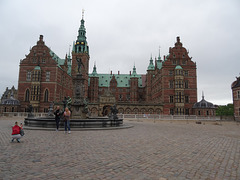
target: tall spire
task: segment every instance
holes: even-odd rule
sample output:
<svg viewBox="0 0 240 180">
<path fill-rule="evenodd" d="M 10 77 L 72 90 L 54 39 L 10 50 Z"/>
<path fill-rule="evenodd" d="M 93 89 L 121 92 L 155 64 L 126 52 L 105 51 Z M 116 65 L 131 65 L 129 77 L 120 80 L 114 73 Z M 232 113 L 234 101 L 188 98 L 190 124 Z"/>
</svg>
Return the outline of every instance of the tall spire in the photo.
<svg viewBox="0 0 240 180">
<path fill-rule="evenodd" d="M 77 39 L 75 44 L 74 45 L 73 51 L 77 53 L 85 53 L 89 54 L 89 49 L 86 38 L 86 29 L 84 24 L 85 22 L 83 18 L 84 18 L 84 10 L 82 10 L 82 16 L 80 28 L 79 27 Z"/>
<path fill-rule="evenodd" d="M 84 19 L 84 11 L 86 10 L 82 9 L 82 19 Z"/>
<path fill-rule="evenodd" d="M 160 52 L 160 45 L 159 48 L 159 52 L 158 61 L 162 60 L 161 59 Z"/>
</svg>

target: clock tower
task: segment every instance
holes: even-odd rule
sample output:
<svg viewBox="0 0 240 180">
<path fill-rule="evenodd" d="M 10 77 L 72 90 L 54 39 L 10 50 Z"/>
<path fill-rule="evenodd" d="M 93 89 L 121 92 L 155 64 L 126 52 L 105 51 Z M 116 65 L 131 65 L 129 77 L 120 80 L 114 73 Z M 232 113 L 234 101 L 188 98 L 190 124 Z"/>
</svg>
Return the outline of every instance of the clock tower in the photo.
<svg viewBox="0 0 240 180">
<path fill-rule="evenodd" d="M 81 96 L 84 96 L 84 98 L 87 98 L 88 92 L 88 79 L 89 61 L 89 57 L 90 59 L 89 53 L 89 49 L 86 38 L 86 29 L 84 25 L 84 14 L 82 14 L 81 24 L 79 30 L 78 29 L 78 34 L 76 42 L 73 43 L 72 56 L 72 65 L 71 74 L 73 79 L 77 77 L 81 76 L 81 79 L 84 81 L 83 86 L 85 87 L 82 87 L 83 89 Z"/>
</svg>

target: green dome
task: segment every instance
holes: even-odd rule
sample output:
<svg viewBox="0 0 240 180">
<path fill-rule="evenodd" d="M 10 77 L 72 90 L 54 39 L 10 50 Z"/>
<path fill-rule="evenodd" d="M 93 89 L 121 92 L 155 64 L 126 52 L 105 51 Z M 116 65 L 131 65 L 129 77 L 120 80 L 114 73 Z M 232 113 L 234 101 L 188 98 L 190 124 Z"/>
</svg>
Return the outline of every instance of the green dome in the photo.
<svg viewBox="0 0 240 180">
<path fill-rule="evenodd" d="M 177 69 L 184 69 L 179 65 L 178 65 L 174 68 Z"/>
<path fill-rule="evenodd" d="M 41 70 L 40 66 L 35 66 L 34 70 Z"/>
</svg>

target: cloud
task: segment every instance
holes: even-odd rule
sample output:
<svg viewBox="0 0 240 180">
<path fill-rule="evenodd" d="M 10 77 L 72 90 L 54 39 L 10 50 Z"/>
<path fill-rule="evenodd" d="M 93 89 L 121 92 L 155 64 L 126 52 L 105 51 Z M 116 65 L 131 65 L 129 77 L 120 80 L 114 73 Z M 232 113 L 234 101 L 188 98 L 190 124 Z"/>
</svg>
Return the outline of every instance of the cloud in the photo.
<svg viewBox="0 0 240 180">
<path fill-rule="evenodd" d="M 90 65 L 89 72 L 91 72 L 95 61 L 97 65 L 97 71 L 100 73 L 107 73 L 111 70 L 116 74 L 118 70 L 122 73 L 129 73 L 132 69 L 135 62 L 138 74 L 145 74 L 151 54 L 153 57 L 158 56 L 160 45 L 161 49 L 161 56 L 168 54 L 169 47 L 173 47 L 176 40 L 176 36 L 180 36 L 183 46 L 189 49 L 190 55 L 197 64 L 199 100 L 201 100 L 201 90 L 205 92 L 206 100 L 223 104 L 232 102 L 231 93 L 231 84 L 239 74 L 239 60 L 237 59 L 239 51 L 239 47 L 238 42 L 240 38 L 239 32 L 240 28 L 240 23 L 237 19 L 240 15 L 240 2 L 236 0 L 225 1 L 221 0 L 214 0 L 192 1 L 184 0 L 180 1 L 176 0 L 134 0 L 130 1 L 122 0 L 85 1 L 73 0 L 68 1 L 58 0 L 37 0 L 33 1 L 29 0 L 16 1 L 10 0 L 4 0 L 0 2 L 0 17 L 1 27 L 0 31 L 1 65 L 2 69 L 0 72 L 0 94 L 2 94 L 6 87 L 17 86 L 18 76 L 19 60 L 24 58 L 29 52 L 30 47 L 35 46 L 40 34 L 43 34 L 45 43 L 57 54 L 63 59 L 68 52 L 69 46 L 76 40 L 83 7 L 85 10 L 84 20 L 87 31 L 87 38 L 90 48 Z"/>
</svg>

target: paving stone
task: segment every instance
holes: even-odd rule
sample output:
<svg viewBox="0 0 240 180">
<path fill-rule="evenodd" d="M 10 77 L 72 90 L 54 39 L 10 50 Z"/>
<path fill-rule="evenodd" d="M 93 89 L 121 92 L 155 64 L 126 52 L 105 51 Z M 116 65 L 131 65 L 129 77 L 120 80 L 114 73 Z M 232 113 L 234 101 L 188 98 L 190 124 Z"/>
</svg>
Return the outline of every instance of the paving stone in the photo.
<svg viewBox="0 0 240 180">
<path fill-rule="evenodd" d="M 159 122 L 155 123 L 149 122 L 124 122 L 134 125 L 134 128 L 116 130 L 94 131 L 74 131 L 70 134 L 64 134 L 63 132 L 31 130 L 25 130 L 25 136 L 21 139 L 21 143 L 11 143 L 11 127 L 17 119 L 11 120 L 0 119 L 0 179 L 36 179 L 115 179 L 159 180 L 184 179 L 240 179 L 240 134 L 239 127 L 233 122 L 222 123 L 222 126 L 207 123 L 200 125 L 194 123 L 172 122 Z"/>
</svg>

